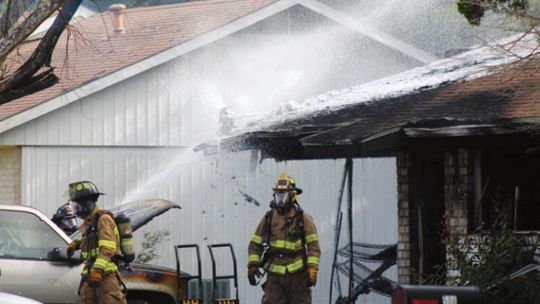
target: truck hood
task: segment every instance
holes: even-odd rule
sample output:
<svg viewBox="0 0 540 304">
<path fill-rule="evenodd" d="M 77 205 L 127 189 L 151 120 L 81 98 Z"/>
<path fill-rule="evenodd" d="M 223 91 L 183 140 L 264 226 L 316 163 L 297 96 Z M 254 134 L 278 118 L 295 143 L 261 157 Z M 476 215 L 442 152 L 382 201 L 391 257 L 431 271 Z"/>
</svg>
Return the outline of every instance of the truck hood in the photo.
<svg viewBox="0 0 540 304">
<path fill-rule="evenodd" d="M 145 199 L 147 200 L 142 200 L 125 203 L 121 205 L 109 209 L 115 217 L 121 214 L 123 214 L 131 219 L 133 231 L 135 231 L 149 222 L 154 218 L 174 208 L 181 209 L 179 205 L 170 201 L 162 199 Z M 72 239 L 76 239 L 80 237 L 80 231 L 78 230 L 69 236 Z"/>
</svg>

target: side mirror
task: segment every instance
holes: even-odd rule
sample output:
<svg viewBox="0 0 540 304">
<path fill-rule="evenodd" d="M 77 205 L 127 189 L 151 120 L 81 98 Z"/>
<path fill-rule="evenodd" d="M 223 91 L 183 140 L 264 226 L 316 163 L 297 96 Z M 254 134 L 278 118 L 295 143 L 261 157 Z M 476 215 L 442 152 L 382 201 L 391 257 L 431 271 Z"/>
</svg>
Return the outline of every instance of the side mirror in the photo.
<svg viewBox="0 0 540 304">
<path fill-rule="evenodd" d="M 51 251 L 48 254 L 48 259 L 52 261 L 55 261 L 68 262 L 75 265 L 78 264 L 82 263 L 82 260 L 80 256 L 80 252 L 77 251 L 72 257 L 68 257 L 67 252 L 66 254 L 67 248 L 63 247 L 58 247 L 60 248 L 55 248 Z"/>
</svg>

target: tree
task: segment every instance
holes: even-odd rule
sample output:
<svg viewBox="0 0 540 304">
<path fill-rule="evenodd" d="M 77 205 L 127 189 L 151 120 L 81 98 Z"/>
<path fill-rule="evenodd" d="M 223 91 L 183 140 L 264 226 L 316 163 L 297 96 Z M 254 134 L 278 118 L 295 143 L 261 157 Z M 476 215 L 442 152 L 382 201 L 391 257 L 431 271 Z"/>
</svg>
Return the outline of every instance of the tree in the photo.
<svg viewBox="0 0 540 304">
<path fill-rule="evenodd" d="M 142 250 L 137 254 L 135 262 L 142 263 L 147 263 L 160 256 L 156 252 L 156 247 L 160 245 L 164 239 L 170 235 L 170 231 L 166 229 L 150 232 L 144 232 L 144 239 L 142 242 Z"/>
<path fill-rule="evenodd" d="M 50 66 L 52 53 L 61 34 L 67 27 L 74 14 L 83 0 L 4 0 L 0 6 L 0 66 L 1 70 L 0 79 L 0 104 L 28 95 L 51 86 L 58 82 L 58 78 L 54 73 L 54 67 Z M 9 55 L 16 51 L 17 47 L 21 46 L 32 32 L 58 9 L 59 11 L 52 25 L 35 48 L 31 56 L 24 61 L 20 66 L 14 67 L 9 65 L 6 61 Z"/>
<path fill-rule="evenodd" d="M 488 230 L 465 236 L 446 235 L 442 241 L 447 250 L 447 263 L 436 267 L 437 273 L 426 278 L 421 278 L 421 283 L 442 285 L 461 286 L 476 286 L 480 288 L 484 299 L 483 303 L 500 304 L 538 303 L 538 291 L 540 287 L 540 278 L 536 271 L 520 275 L 510 275 L 526 266 L 535 264 L 535 252 L 539 245 L 536 238 L 518 234 L 512 229 L 513 201 L 497 197 L 492 201 L 492 212 L 493 222 Z"/>
<path fill-rule="evenodd" d="M 518 32 L 522 35 L 517 35 L 516 38 L 503 45 L 498 45 L 501 50 L 519 58 L 520 60 L 533 58 L 538 55 L 540 48 L 540 0 L 458 0 L 457 5 L 458 11 L 474 26 L 480 25 L 485 13 L 490 11 L 503 18 L 504 22 L 501 26 L 501 28 L 508 31 Z M 518 55 L 511 51 L 523 40 L 530 38 L 531 36 L 538 42 L 536 47 L 534 47 L 525 55 Z"/>
<path fill-rule="evenodd" d="M 458 0 L 457 4 L 458 10 L 472 25 L 479 25 L 486 11 L 491 11 L 499 14 L 508 16 L 527 23 L 532 27 L 540 25 L 540 0 Z"/>
</svg>

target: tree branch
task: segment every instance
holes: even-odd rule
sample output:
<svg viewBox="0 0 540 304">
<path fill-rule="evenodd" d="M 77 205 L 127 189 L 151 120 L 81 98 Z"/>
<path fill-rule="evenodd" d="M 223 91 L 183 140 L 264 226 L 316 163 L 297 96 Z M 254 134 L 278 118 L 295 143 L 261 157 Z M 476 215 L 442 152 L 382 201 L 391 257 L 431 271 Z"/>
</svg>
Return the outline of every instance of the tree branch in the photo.
<svg viewBox="0 0 540 304">
<path fill-rule="evenodd" d="M 12 52 L 15 47 L 21 43 L 44 21 L 63 4 L 64 0 L 45 0 L 43 1 L 39 1 L 37 8 L 25 19 L 19 25 L 10 25 L 9 16 L 5 16 L 7 17 L 5 21 L 9 29 L 4 37 L 0 37 L 0 62 L 4 62 L 5 58 Z"/>
<path fill-rule="evenodd" d="M 16 90 L 31 85 L 32 81 L 36 81 L 33 75 L 39 71 L 43 67 L 49 65 L 51 56 L 59 38 L 72 18 L 82 1 L 83 0 L 65 0 L 65 1 L 59 13 L 54 22 L 40 42 L 29 59 L 13 73 L 0 81 L 0 99 L 2 100 L 1 104 L 14 99 L 12 99 L 3 96 L 12 90 Z M 24 95 L 31 94 L 30 92 Z"/>
<path fill-rule="evenodd" d="M 0 95 L 0 105 L 5 103 L 22 97 L 45 89 L 52 86 L 57 83 L 58 83 L 59 79 L 53 72 L 55 68 L 51 68 L 31 78 L 28 82 L 28 84 Z"/>
</svg>

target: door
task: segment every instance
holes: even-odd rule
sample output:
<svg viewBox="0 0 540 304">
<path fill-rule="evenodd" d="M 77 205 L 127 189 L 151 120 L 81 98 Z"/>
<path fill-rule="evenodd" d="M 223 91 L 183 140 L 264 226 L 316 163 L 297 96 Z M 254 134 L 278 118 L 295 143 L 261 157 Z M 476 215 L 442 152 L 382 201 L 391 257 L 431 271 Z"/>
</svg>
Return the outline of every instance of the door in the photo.
<svg viewBox="0 0 540 304">
<path fill-rule="evenodd" d="M 441 241 L 441 235 L 444 228 L 443 224 L 444 216 L 444 153 L 437 151 L 429 151 L 416 152 L 414 160 L 414 187 L 413 192 L 414 202 L 412 212 L 416 220 L 413 229 L 417 237 L 417 241 L 416 268 L 419 274 L 424 275 L 434 274 L 434 266 L 443 265 L 445 262 L 445 249 Z"/>
<path fill-rule="evenodd" d="M 77 292 L 82 264 L 76 265 L 69 262 L 50 261 L 48 255 L 55 248 L 67 248 L 67 243 L 58 233 L 36 215 L 30 212 L 7 210 L 0 210 L 0 291 L 30 298 L 46 303 L 75 303 L 77 299 Z"/>
</svg>

